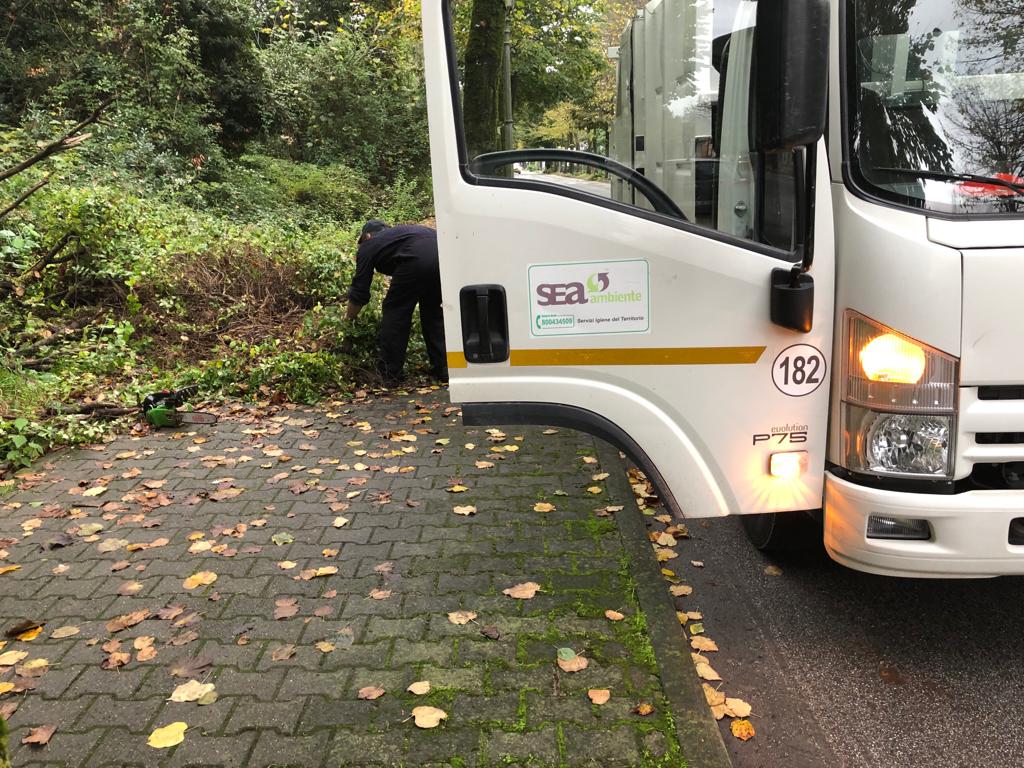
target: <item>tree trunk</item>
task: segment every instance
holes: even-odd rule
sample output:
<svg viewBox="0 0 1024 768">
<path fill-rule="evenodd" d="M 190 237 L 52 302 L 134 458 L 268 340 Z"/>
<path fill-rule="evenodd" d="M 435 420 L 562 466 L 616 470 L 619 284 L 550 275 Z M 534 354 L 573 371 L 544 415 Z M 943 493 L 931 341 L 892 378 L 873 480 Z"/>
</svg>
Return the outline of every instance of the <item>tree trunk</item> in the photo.
<svg viewBox="0 0 1024 768">
<path fill-rule="evenodd" d="M 474 0 L 473 10 L 465 57 L 464 122 L 466 139 L 470 158 L 499 149 L 498 139 L 501 65 L 505 17 L 504 0 Z"/>
</svg>

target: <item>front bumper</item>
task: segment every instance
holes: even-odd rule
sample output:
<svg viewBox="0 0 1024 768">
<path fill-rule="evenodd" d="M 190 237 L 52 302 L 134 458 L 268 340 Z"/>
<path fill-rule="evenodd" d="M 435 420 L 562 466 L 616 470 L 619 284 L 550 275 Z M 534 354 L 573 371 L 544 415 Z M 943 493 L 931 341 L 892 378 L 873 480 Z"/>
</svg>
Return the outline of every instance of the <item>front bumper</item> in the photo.
<svg viewBox="0 0 1024 768">
<path fill-rule="evenodd" d="M 885 491 L 853 484 L 826 472 L 824 542 L 829 555 L 838 562 L 853 569 L 888 576 L 937 578 L 972 578 L 1024 574 L 1024 547 L 1008 544 L 1010 522 L 1024 516 L 1024 491 L 1008 490 L 973 491 L 951 495 L 941 495 Z M 866 535 L 868 518 L 871 514 L 929 520 L 933 534 L 931 541 L 911 541 L 868 539 Z"/>
</svg>

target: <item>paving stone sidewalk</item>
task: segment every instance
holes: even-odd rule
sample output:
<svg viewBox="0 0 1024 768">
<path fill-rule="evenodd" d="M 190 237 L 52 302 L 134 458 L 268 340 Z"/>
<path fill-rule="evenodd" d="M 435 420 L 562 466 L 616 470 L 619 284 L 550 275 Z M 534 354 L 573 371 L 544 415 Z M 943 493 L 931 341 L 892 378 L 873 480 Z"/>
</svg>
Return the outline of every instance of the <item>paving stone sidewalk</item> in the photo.
<svg viewBox="0 0 1024 768">
<path fill-rule="evenodd" d="M 681 766 L 684 761 L 636 590 L 629 549 L 615 518 L 594 511 L 613 504 L 636 516 L 632 498 L 613 497 L 610 483 L 593 476 L 624 469 L 584 461 L 598 453 L 594 438 L 567 430 L 509 429 L 504 436 L 464 427 L 442 389 L 332 403 L 318 410 L 237 407 L 225 409 L 220 425 L 121 438 L 101 449 L 64 452 L 20 478 L 12 495 L 0 499 L 0 566 L 21 566 L 0 576 L 0 630 L 27 620 L 46 624 L 34 640 L 7 639 L 0 653 L 25 651 L 28 656 L 0 669 L 2 707 L 18 706 L 9 719 L 15 765 L 114 766 L 343 766 L 380 765 Z M 217 700 L 207 705 L 167 701 L 176 687 L 190 679 L 170 674 L 186 660 L 196 660 L 194 678 L 215 685 Z M 167 750 L 146 745 L 152 731 L 175 721 L 188 724 L 182 743 Z M 409 714 L 421 704 L 442 709 L 448 719 L 430 731 L 417 728 Z M 568 647 L 589 659 L 588 669 L 570 674 L 557 668 L 557 649 Z M 57 725 L 46 747 L 21 746 L 31 727 Z M 528 581 L 542 586 L 533 599 L 515 600 L 502 591 Z M 217 576 L 215 583 L 186 590 L 184 580 L 203 571 Z M 588 689 L 610 689 L 608 704 L 591 705 Z M 430 681 L 431 691 L 422 697 L 405 691 L 415 681 Z M 447 613 L 475 611 L 477 619 L 457 626 Z M 386 690 L 376 701 L 357 698 L 364 686 Z M 52 634 L 65 626 L 81 630 L 60 640 Z M 476 506 L 474 516 L 456 515 L 454 506 Z M 655 709 L 644 717 L 633 710 L 644 701 Z M 554 504 L 554 512 L 535 512 L 538 501 Z M 604 616 L 609 608 L 626 616 L 616 623 Z"/>
</svg>

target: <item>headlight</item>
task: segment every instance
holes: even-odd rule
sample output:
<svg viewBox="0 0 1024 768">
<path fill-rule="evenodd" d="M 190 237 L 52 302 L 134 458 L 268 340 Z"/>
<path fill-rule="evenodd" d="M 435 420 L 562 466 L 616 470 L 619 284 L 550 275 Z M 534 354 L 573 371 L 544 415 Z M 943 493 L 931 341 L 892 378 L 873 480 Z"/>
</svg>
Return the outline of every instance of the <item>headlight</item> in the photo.
<svg viewBox="0 0 1024 768">
<path fill-rule="evenodd" d="M 958 376 L 958 360 L 907 337 L 854 312 L 847 312 L 846 321 L 848 349 L 843 400 L 844 465 L 852 471 L 874 474 L 944 478 L 953 476 L 953 443 Z"/>
</svg>

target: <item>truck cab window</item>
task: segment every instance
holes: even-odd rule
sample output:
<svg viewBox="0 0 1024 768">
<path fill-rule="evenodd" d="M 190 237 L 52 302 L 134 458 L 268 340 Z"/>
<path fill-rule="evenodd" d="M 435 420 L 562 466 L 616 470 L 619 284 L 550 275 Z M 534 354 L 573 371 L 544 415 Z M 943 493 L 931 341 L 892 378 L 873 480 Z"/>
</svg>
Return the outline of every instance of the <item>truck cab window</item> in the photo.
<svg viewBox="0 0 1024 768">
<path fill-rule="evenodd" d="M 793 250 L 796 214 L 795 165 L 792 152 L 755 152 L 750 128 L 756 107 L 752 79 L 757 1 L 749 0 L 616 0 L 599 4 L 578 0 L 555 4 L 533 0 L 496 0 L 491 4 L 454 0 L 452 7 L 468 171 L 484 183 L 510 184 L 579 197 L 595 204 L 616 204 L 681 220 L 729 236 L 770 246 L 784 256 Z M 580 155 L 536 153 L 546 148 Z M 515 153 L 494 159 L 496 151 Z"/>
<path fill-rule="evenodd" d="M 850 0 L 847 13 L 849 152 L 855 184 L 880 197 L 915 208 L 949 215 L 978 214 L 1019 214 L 1024 208 L 1024 21 L 1019 4 L 1000 0 L 917 0 L 895 4 L 886 0 Z"/>
</svg>

